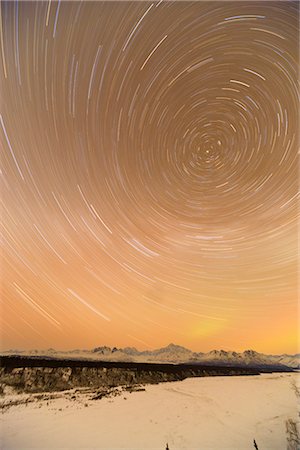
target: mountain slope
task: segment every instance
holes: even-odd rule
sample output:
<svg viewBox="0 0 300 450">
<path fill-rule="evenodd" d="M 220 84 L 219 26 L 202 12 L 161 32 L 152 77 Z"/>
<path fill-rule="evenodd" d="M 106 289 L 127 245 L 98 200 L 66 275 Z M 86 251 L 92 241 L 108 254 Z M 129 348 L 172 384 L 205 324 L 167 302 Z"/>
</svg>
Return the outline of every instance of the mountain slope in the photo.
<svg viewBox="0 0 300 450">
<path fill-rule="evenodd" d="M 232 366 L 251 366 L 256 367 L 279 366 L 286 366 L 295 369 L 300 369 L 300 354 L 290 355 L 267 355 L 250 350 L 239 353 L 234 351 L 214 350 L 206 353 L 194 352 L 184 347 L 170 343 L 168 346 L 158 349 L 152 350 L 140 351 L 133 347 L 120 348 L 104 346 L 94 348 L 93 350 L 83 350 L 57 351 L 53 349 L 43 350 L 33 350 L 29 351 L 11 350 L 2 352 L 3 355 L 13 354 L 15 355 L 38 356 L 45 356 L 55 358 L 61 358 L 92 359 L 110 361 L 172 363 L 177 364 L 182 363 L 205 364 L 210 364 Z"/>
</svg>

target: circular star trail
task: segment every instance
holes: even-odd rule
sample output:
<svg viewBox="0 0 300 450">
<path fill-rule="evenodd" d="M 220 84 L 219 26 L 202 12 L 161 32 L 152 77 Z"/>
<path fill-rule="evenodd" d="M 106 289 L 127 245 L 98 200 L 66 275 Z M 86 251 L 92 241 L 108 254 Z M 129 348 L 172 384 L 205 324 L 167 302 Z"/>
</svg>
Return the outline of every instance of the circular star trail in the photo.
<svg viewBox="0 0 300 450">
<path fill-rule="evenodd" d="M 154 347 L 174 341 L 200 351 L 223 347 L 239 350 L 251 346 L 264 351 L 295 351 L 297 299 L 296 290 L 298 99 L 297 77 L 298 63 L 298 3 L 286 2 L 1 2 L 1 110 L 3 253 L 2 293 L 3 297 L 3 347 L 90 347 L 103 344 L 123 346 Z"/>
</svg>

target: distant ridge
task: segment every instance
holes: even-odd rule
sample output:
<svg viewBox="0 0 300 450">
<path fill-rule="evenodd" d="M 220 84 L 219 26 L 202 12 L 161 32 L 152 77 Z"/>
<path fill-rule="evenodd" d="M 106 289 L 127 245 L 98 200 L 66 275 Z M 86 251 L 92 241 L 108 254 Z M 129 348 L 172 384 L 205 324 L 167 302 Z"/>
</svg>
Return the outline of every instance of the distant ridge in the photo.
<svg viewBox="0 0 300 450">
<path fill-rule="evenodd" d="M 139 362 L 170 363 L 177 364 L 181 363 L 202 364 L 209 364 L 230 366 L 257 367 L 286 366 L 293 369 L 300 369 L 300 354 L 289 355 L 285 354 L 281 355 L 268 355 L 251 350 L 246 350 L 240 353 L 234 351 L 214 350 L 206 353 L 200 352 L 194 352 L 182 346 L 171 343 L 165 347 L 153 350 L 140 351 L 133 347 L 128 347 L 122 348 L 103 346 L 97 347 L 91 350 L 81 350 L 77 349 L 68 351 L 61 351 L 50 348 L 46 350 L 11 350 L 0 352 L 3 355 L 43 356 L 57 358 L 68 358 L 123 362 Z"/>
</svg>

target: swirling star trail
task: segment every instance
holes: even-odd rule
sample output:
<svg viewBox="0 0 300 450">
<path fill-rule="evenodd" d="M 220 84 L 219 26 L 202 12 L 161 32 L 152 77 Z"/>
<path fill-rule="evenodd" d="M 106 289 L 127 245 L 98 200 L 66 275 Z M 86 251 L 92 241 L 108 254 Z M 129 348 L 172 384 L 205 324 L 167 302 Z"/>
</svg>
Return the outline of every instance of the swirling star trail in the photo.
<svg viewBox="0 0 300 450">
<path fill-rule="evenodd" d="M 2 169 L 1 174 L 3 233 L 2 262 L 2 348 L 90 348 L 97 345 L 138 346 L 158 347 L 173 342 L 203 351 L 219 348 L 241 350 L 250 347 L 260 351 L 296 351 L 297 307 L 297 202 L 298 90 L 297 85 L 299 4 L 291 2 L 7 2 L 1 3 L 1 125 Z"/>
</svg>

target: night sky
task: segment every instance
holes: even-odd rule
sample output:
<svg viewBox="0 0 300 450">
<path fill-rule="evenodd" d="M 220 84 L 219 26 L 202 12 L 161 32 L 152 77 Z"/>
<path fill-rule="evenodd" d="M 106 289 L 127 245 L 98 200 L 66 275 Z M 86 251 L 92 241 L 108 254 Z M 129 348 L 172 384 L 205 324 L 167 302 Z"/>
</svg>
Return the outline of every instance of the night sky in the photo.
<svg viewBox="0 0 300 450">
<path fill-rule="evenodd" d="M 173 342 L 200 351 L 224 348 L 240 351 L 249 348 L 270 353 L 297 352 L 297 276 L 298 94 L 297 89 L 299 4 L 291 2 L 49 2 L 1 2 L 1 177 L 3 238 L 1 283 L 2 303 L 2 348 L 90 348 L 101 345 L 155 348 Z"/>
</svg>

